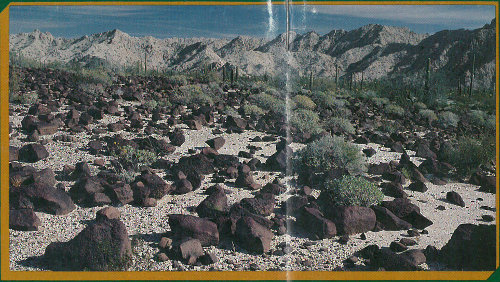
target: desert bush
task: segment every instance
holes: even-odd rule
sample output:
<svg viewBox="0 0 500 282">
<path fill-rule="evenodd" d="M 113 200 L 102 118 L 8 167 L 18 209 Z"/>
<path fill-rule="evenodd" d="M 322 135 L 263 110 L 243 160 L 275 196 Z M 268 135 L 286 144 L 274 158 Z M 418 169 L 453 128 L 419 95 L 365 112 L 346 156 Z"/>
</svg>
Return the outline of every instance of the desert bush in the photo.
<svg viewBox="0 0 500 282">
<path fill-rule="evenodd" d="M 113 81 L 112 75 L 107 71 L 103 69 L 99 68 L 79 68 L 72 71 L 74 81 L 78 84 L 100 84 L 104 86 L 112 85 Z"/>
<path fill-rule="evenodd" d="M 341 137 L 335 136 L 325 136 L 320 139 L 312 142 L 295 154 L 295 167 L 299 173 L 325 173 L 333 169 L 345 169 L 352 174 L 358 174 L 362 172 L 366 169 L 365 164 L 365 160 L 361 153 L 360 149 L 356 145 L 348 143 Z"/>
<path fill-rule="evenodd" d="M 78 90 L 86 94 L 93 96 L 98 97 L 104 94 L 105 94 L 105 90 L 102 84 L 98 83 L 83 83 L 78 85 Z"/>
<path fill-rule="evenodd" d="M 420 102 L 416 102 L 414 105 L 415 109 L 420 110 L 427 109 L 427 107 L 424 103 Z"/>
<path fill-rule="evenodd" d="M 393 104 L 388 104 L 390 105 L 386 105 L 384 109 L 385 113 L 400 117 L 404 115 L 405 112 L 403 108 L 397 105 Z"/>
<path fill-rule="evenodd" d="M 12 97 L 12 95 L 17 93 L 20 89 L 21 78 L 21 74 L 19 71 L 19 70 L 11 68 L 9 74 L 9 93 Z"/>
<path fill-rule="evenodd" d="M 172 76 L 167 76 L 165 79 L 167 83 L 175 85 L 182 86 L 187 85 L 187 80 L 186 76 L 182 75 L 170 75 Z"/>
<path fill-rule="evenodd" d="M 375 184 L 362 177 L 347 175 L 340 179 L 328 180 L 324 183 L 324 188 L 318 200 L 323 204 L 338 206 L 362 206 L 367 207 L 379 204 L 383 199 L 384 195 Z"/>
<path fill-rule="evenodd" d="M 349 119 L 338 117 L 332 117 L 326 122 L 326 126 L 329 128 L 335 128 L 339 129 L 344 132 L 349 134 L 353 134 L 355 133 L 355 129 L 351 122 L 350 123 Z"/>
<path fill-rule="evenodd" d="M 157 160 L 157 156 L 154 152 L 147 150 L 143 150 L 132 147 L 133 146 L 126 146 L 120 147 L 118 151 L 113 153 L 114 156 L 121 160 L 134 166 L 134 170 L 138 170 L 142 166 L 149 166 Z"/>
<path fill-rule="evenodd" d="M 296 107 L 310 110 L 314 110 L 316 106 L 316 105 L 312 99 L 304 95 L 296 95 L 293 99 L 296 105 Z"/>
<path fill-rule="evenodd" d="M 207 105 L 205 104 L 213 105 L 214 103 L 213 99 L 207 94 L 203 91 L 200 85 L 187 85 L 179 87 L 179 93 L 176 94 L 174 99 L 177 103 L 191 106 L 198 105 Z"/>
<path fill-rule="evenodd" d="M 282 99 L 278 98 L 275 96 L 266 93 L 262 93 L 256 95 L 251 98 L 254 103 L 261 108 L 265 110 L 271 111 L 275 113 L 282 114 L 284 115 L 286 110 L 286 102 Z"/>
<path fill-rule="evenodd" d="M 316 134 L 321 132 L 322 130 L 319 117 L 317 113 L 313 111 L 304 109 L 296 109 L 291 113 L 290 124 L 297 129 L 298 132 L 307 132 L 312 134 Z"/>
<path fill-rule="evenodd" d="M 147 108 L 155 110 L 153 109 L 156 109 L 159 105 L 159 103 L 155 100 L 151 100 L 153 99 L 149 100 L 148 100 L 143 103 L 143 106 Z"/>
<path fill-rule="evenodd" d="M 439 113 L 438 118 L 438 122 L 442 127 L 446 128 L 451 127 L 455 127 L 457 126 L 459 121 L 459 117 L 455 114 L 452 112 L 448 111 L 444 111 L 444 112 Z"/>
<path fill-rule="evenodd" d="M 246 103 L 241 107 L 243 107 L 243 111 L 246 116 L 261 116 L 265 114 L 265 111 L 256 105 Z"/>
<path fill-rule="evenodd" d="M 486 136 L 481 139 L 477 139 L 470 137 L 461 137 L 451 146 L 447 146 L 444 151 L 440 154 L 444 161 L 448 162 L 455 167 L 460 175 L 465 176 L 478 169 L 480 165 L 487 164 L 495 158 L 495 137 Z"/>
<path fill-rule="evenodd" d="M 386 105 L 390 103 L 389 99 L 381 97 L 376 97 L 372 99 L 371 99 L 374 104 L 379 107 L 385 106 Z"/>
<path fill-rule="evenodd" d="M 490 131 L 495 131 L 496 127 L 496 122 L 495 115 L 489 115 L 485 112 L 480 110 L 471 110 L 469 114 L 468 115 L 471 122 L 473 124 L 479 127 L 484 128 Z"/>
<path fill-rule="evenodd" d="M 371 100 L 378 98 L 378 93 L 372 90 L 364 90 L 362 91 L 358 91 L 354 93 L 356 93 L 355 96 L 366 99 L 373 99 Z"/>
<path fill-rule="evenodd" d="M 23 93 L 18 92 L 12 93 L 9 96 L 9 102 L 14 103 L 16 103 L 26 105 L 31 105 L 37 102 L 38 98 L 38 93 L 35 91 L 31 91 Z"/>
<path fill-rule="evenodd" d="M 438 119 L 438 118 L 434 111 L 429 109 L 421 109 L 418 114 L 419 114 L 420 117 L 428 121 L 429 122 L 431 122 Z"/>
<path fill-rule="evenodd" d="M 228 116 L 238 117 L 239 115 L 235 108 L 230 106 L 225 106 L 223 110 L 223 113 L 227 115 Z"/>
</svg>

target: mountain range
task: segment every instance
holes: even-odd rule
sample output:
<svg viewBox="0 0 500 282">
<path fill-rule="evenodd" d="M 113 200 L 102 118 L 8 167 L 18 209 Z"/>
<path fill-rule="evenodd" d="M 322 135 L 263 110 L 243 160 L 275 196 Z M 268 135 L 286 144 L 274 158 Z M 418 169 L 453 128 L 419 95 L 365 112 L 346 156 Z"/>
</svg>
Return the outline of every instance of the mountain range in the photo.
<svg viewBox="0 0 500 282">
<path fill-rule="evenodd" d="M 495 85 L 496 21 L 494 18 L 491 23 L 475 30 L 445 30 L 432 34 L 418 34 L 406 28 L 371 24 L 350 31 L 335 30 L 323 35 L 311 31 L 304 34 L 289 32 L 290 52 L 286 51 L 286 34 L 282 34 L 272 39 L 242 36 L 231 39 L 207 38 L 172 38 L 160 39 L 152 37 L 134 37 L 117 29 L 76 38 L 57 38 L 47 32 L 36 31 L 10 35 L 10 52 L 43 62 L 78 62 L 88 65 L 104 62 L 115 67 L 130 67 L 144 61 L 146 50 L 145 46 L 150 46 L 147 56 L 147 64 L 149 68 L 167 69 L 178 71 L 187 71 L 203 67 L 209 64 L 218 67 L 226 64 L 238 66 L 241 74 L 258 75 L 278 75 L 287 71 L 297 74 L 306 75 L 312 72 L 315 76 L 335 77 L 337 67 L 339 77 L 347 78 L 354 74 L 356 79 L 360 79 L 362 73 L 365 80 L 399 76 L 412 77 L 423 77 L 430 59 L 431 71 L 442 73 L 450 84 L 464 83 L 469 80 L 473 63 L 475 68 L 474 87 L 494 89 Z"/>
</svg>

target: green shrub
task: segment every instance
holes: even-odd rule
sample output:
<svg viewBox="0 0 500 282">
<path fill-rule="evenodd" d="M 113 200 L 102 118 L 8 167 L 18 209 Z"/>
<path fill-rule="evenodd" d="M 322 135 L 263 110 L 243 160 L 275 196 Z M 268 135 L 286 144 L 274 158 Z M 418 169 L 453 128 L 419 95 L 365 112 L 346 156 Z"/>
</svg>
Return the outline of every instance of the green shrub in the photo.
<svg viewBox="0 0 500 282">
<path fill-rule="evenodd" d="M 151 100 L 153 99 L 149 100 L 148 100 L 143 103 L 144 108 L 145 107 L 153 110 L 157 108 L 159 104 L 158 103 L 156 100 Z"/>
<path fill-rule="evenodd" d="M 428 121 L 429 122 L 431 122 L 438 119 L 438 118 L 434 111 L 429 109 L 421 109 L 419 112 L 419 116 L 424 119 Z"/>
<path fill-rule="evenodd" d="M 264 93 L 263 93 L 255 95 L 251 98 L 254 103 L 261 108 L 272 112 L 284 115 L 286 110 L 286 102 L 282 99 L 276 97 L 272 95 Z"/>
<path fill-rule="evenodd" d="M 9 102 L 22 104 L 25 105 L 31 105 L 37 102 L 38 98 L 38 93 L 35 91 L 29 91 L 31 92 L 22 93 L 18 92 L 12 93 L 9 96 Z"/>
<path fill-rule="evenodd" d="M 291 113 L 290 124 L 297 129 L 298 132 L 307 132 L 312 134 L 316 134 L 321 132 L 322 130 L 319 117 L 317 113 L 313 111 L 304 109 L 296 109 Z"/>
<path fill-rule="evenodd" d="M 455 114 L 452 112 L 448 111 L 444 111 L 444 112 L 439 113 L 438 117 L 438 121 L 441 126 L 445 128 L 451 127 L 455 127 L 457 126 L 459 121 L 459 117 Z"/>
<path fill-rule="evenodd" d="M 310 110 L 314 110 L 316 108 L 316 104 L 314 103 L 312 99 L 304 95 L 296 95 L 293 99 L 296 105 L 296 107 Z"/>
<path fill-rule="evenodd" d="M 420 102 L 416 102 L 414 106 L 415 106 L 415 109 L 420 110 L 427 109 L 427 107 L 424 103 Z"/>
<path fill-rule="evenodd" d="M 214 103 L 213 99 L 207 94 L 203 91 L 200 85 L 187 85 L 179 87 L 179 93 L 175 97 L 176 102 L 185 105 L 194 106 L 207 105 L 205 104 L 213 105 Z"/>
<path fill-rule="evenodd" d="M 261 116 L 265 114 L 265 111 L 256 105 L 246 103 L 246 104 L 243 105 L 243 111 L 246 116 Z"/>
<path fill-rule="evenodd" d="M 373 99 L 371 100 L 378 98 L 378 94 L 375 91 L 371 90 L 365 90 L 361 91 L 355 92 L 357 97 L 368 99 Z"/>
<path fill-rule="evenodd" d="M 104 93 L 105 95 L 105 90 L 102 84 L 98 83 L 83 83 L 78 85 L 78 90 L 86 94 L 97 97 L 102 96 Z"/>
<path fill-rule="evenodd" d="M 239 115 L 235 108 L 230 106 L 225 106 L 223 110 L 223 113 L 227 115 L 228 116 L 238 117 Z"/>
<path fill-rule="evenodd" d="M 101 84 L 104 86 L 108 86 L 113 83 L 113 79 L 111 74 L 105 70 L 100 68 L 79 68 L 73 71 L 73 78 L 77 84 Z"/>
<path fill-rule="evenodd" d="M 347 175 L 340 179 L 327 180 L 324 185 L 324 189 L 321 194 L 319 201 L 323 204 L 338 206 L 362 206 L 367 207 L 378 204 L 383 201 L 384 196 L 377 186 L 373 183 L 360 176 L 353 176 Z"/>
<path fill-rule="evenodd" d="M 355 129 L 353 125 L 351 124 L 350 120 L 344 118 L 338 117 L 332 117 L 326 122 L 326 126 L 329 128 L 335 128 L 339 129 L 344 132 L 349 134 L 353 134 L 355 133 Z"/>
<path fill-rule="evenodd" d="M 403 116 L 405 112 L 403 108 L 397 105 L 393 104 L 388 104 L 390 105 L 386 105 L 384 109 L 387 114 L 389 114 L 394 115 L 399 117 Z"/>
<path fill-rule="evenodd" d="M 187 80 L 186 76 L 182 75 L 170 75 L 172 76 L 167 76 L 165 79 L 167 83 L 175 85 L 184 86 L 182 85 L 187 85 Z"/>
<path fill-rule="evenodd" d="M 118 152 L 114 152 L 113 155 L 118 158 L 124 161 L 133 165 L 136 171 L 142 166 L 149 166 L 157 160 L 157 156 L 154 152 L 147 150 L 143 150 L 132 147 L 127 145 L 119 148 Z"/>
<path fill-rule="evenodd" d="M 471 110 L 468 116 L 469 116 L 471 123 L 479 127 L 484 128 L 490 131 L 495 131 L 496 127 L 496 122 L 495 115 L 489 115 L 485 112 L 480 110 Z"/>
<path fill-rule="evenodd" d="M 451 146 L 448 146 L 442 154 L 443 160 L 452 164 L 460 175 L 465 176 L 476 170 L 481 165 L 487 164 L 495 158 L 495 142 L 494 137 L 485 137 L 482 139 L 476 139 L 469 137 L 460 137 L 456 143 Z"/>
<path fill-rule="evenodd" d="M 334 136 L 325 136 L 320 139 L 312 142 L 296 153 L 295 159 L 296 163 L 295 166 L 300 173 L 324 173 L 334 169 L 346 169 L 352 174 L 359 174 L 365 170 L 365 160 L 361 153 L 360 149 L 356 145 L 345 142 L 342 137 Z"/>
<path fill-rule="evenodd" d="M 19 91 L 20 87 L 21 79 L 21 73 L 16 69 L 12 69 L 11 67 L 9 74 L 9 93 L 11 96 Z"/>
<path fill-rule="evenodd" d="M 390 103 L 389 99 L 381 97 L 376 97 L 372 99 L 373 103 L 379 107 L 385 106 L 386 105 Z"/>
<path fill-rule="evenodd" d="M 484 125 L 486 129 L 491 131 L 494 132 L 496 131 L 496 116 L 494 115 L 489 115 L 485 121 L 485 123 Z"/>
</svg>

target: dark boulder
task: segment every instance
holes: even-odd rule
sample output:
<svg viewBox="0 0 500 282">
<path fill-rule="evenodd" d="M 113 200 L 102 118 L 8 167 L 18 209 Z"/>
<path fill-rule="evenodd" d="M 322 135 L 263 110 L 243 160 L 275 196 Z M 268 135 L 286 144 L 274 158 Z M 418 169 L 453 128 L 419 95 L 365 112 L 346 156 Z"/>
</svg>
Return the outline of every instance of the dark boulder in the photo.
<svg viewBox="0 0 500 282">
<path fill-rule="evenodd" d="M 225 139 L 222 137 L 217 137 L 212 139 L 211 139 L 205 142 L 209 145 L 209 146 L 217 151 L 221 148 L 222 148 L 225 143 Z"/>
<path fill-rule="evenodd" d="M 224 191 L 220 186 L 215 186 L 219 188 L 217 188 L 206 198 L 197 206 L 196 211 L 200 217 L 214 218 L 224 213 L 228 208 L 227 201 L 227 197 Z"/>
<path fill-rule="evenodd" d="M 454 191 L 451 191 L 446 194 L 446 200 L 453 204 L 463 207 L 465 207 L 465 203 L 462 198 L 458 193 Z"/>
<path fill-rule="evenodd" d="M 251 217 L 245 216 L 239 219 L 236 224 L 235 236 L 240 245 L 245 249 L 250 252 L 261 253 L 266 253 L 270 251 L 273 234 L 268 228 L 260 224 Z"/>
<path fill-rule="evenodd" d="M 388 209 L 381 206 L 372 206 L 371 209 L 373 209 L 375 213 L 378 226 L 385 230 L 393 231 L 402 230 L 409 230 L 412 226 L 411 224 L 399 218 L 395 215 Z"/>
<path fill-rule="evenodd" d="M 33 209 L 9 209 L 9 228 L 14 230 L 27 231 L 36 231 L 41 224 L 40 220 L 34 212 Z"/>
<path fill-rule="evenodd" d="M 495 270 L 496 266 L 496 242 L 497 238 L 495 225 L 484 225 L 462 224 L 455 230 L 451 238 L 444 247 L 440 251 L 438 260 L 455 269 L 462 270 L 489 271 Z"/>
<path fill-rule="evenodd" d="M 181 237 L 191 237 L 199 240 L 203 246 L 217 245 L 219 242 L 219 233 L 217 227 L 215 223 L 209 220 L 202 218 L 191 216 L 189 215 L 173 214 L 169 216 L 169 224 L 173 233 L 177 236 Z"/>
<path fill-rule="evenodd" d="M 268 216 L 272 214 L 274 211 L 274 198 L 272 194 L 266 194 L 272 196 L 270 197 L 260 197 L 256 196 L 255 198 L 246 198 L 241 200 L 240 202 L 241 206 L 249 211 L 258 215 L 264 216 Z"/>
<path fill-rule="evenodd" d="M 19 153 L 19 161 L 34 163 L 46 158 L 50 155 L 49 154 L 43 145 L 35 143 L 31 144 L 29 144 L 24 146 L 20 148 Z"/>
<path fill-rule="evenodd" d="M 321 212 L 317 209 L 303 206 L 301 209 L 299 217 L 297 219 L 298 224 L 305 230 L 315 235 L 321 239 L 330 238 L 336 235 L 337 231 L 335 223 L 325 218 Z"/>
<path fill-rule="evenodd" d="M 106 219 L 96 221 L 90 224 L 74 238 L 67 242 L 56 242 L 52 243 L 46 248 L 44 256 L 46 262 L 56 270 L 64 270 L 79 271 L 83 270 L 100 271 L 125 270 L 131 262 L 132 252 L 131 245 L 125 225 L 118 219 Z"/>
<path fill-rule="evenodd" d="M 338 206 L 328 208 L 325 213 L 326 217 L 332 220 L 335 224 L 339 233 L 348 235 L 352 234 L 363 233 L 373 230 L 375 226 L 376 222 L 376 217 L 375 212 L 371 209 L 367 207 L 355 206 Z"/>
<path fill-rule="evenodd" d="M 13 198 L 24 198 L 30 201 L 33 205 L 35 211 L 43 212 L 51 214 L 60 215 L 64 215 L 69 213 L 76 208 L 70 196 L 65 192 L 61 190 L 57 189 L 52 186 L 42 183 L 35 183 L 30 185 L 22 186 L 14 193 Z"/>
</svg>

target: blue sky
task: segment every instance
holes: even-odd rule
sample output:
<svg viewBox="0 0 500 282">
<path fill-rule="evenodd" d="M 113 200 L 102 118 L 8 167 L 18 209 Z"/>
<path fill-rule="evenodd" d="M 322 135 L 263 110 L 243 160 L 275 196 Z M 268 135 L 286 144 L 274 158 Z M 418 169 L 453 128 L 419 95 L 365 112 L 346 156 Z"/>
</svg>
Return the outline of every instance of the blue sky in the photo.
<svg viewBox="0 0 500 282">
<path fill-rule="evenodd" d="M 160 38 L 173 37 L 217 37 L 229 38 L 239 35 L 245 35 L 261 37 L 273 37 L 285 31 L 285 9 L 283 5 L 252 5 L 248 6 L 11 6 L 10 11 L 10 33 L 30 32 L 36 29 L 49 32 L 58 37 L 74 37 L 107 31 L 117 28 L 134 36 L 152 36 Z M 370 23 L 407 27 L 418 33 L 432 33 L 445 29 L 472 29 L 481 27 L 492 20 L 495 16 L 494 6 L 468 5 L 412 5 L 402 6 L 366 5 L 362 6 L 344 5 L 329 6 L 293 5 L 291 9 L 291 17 L 292 29 L 300 33 L 312 30 L 324 34 L 334 29 L 351 30 Z"/>
</svg>

